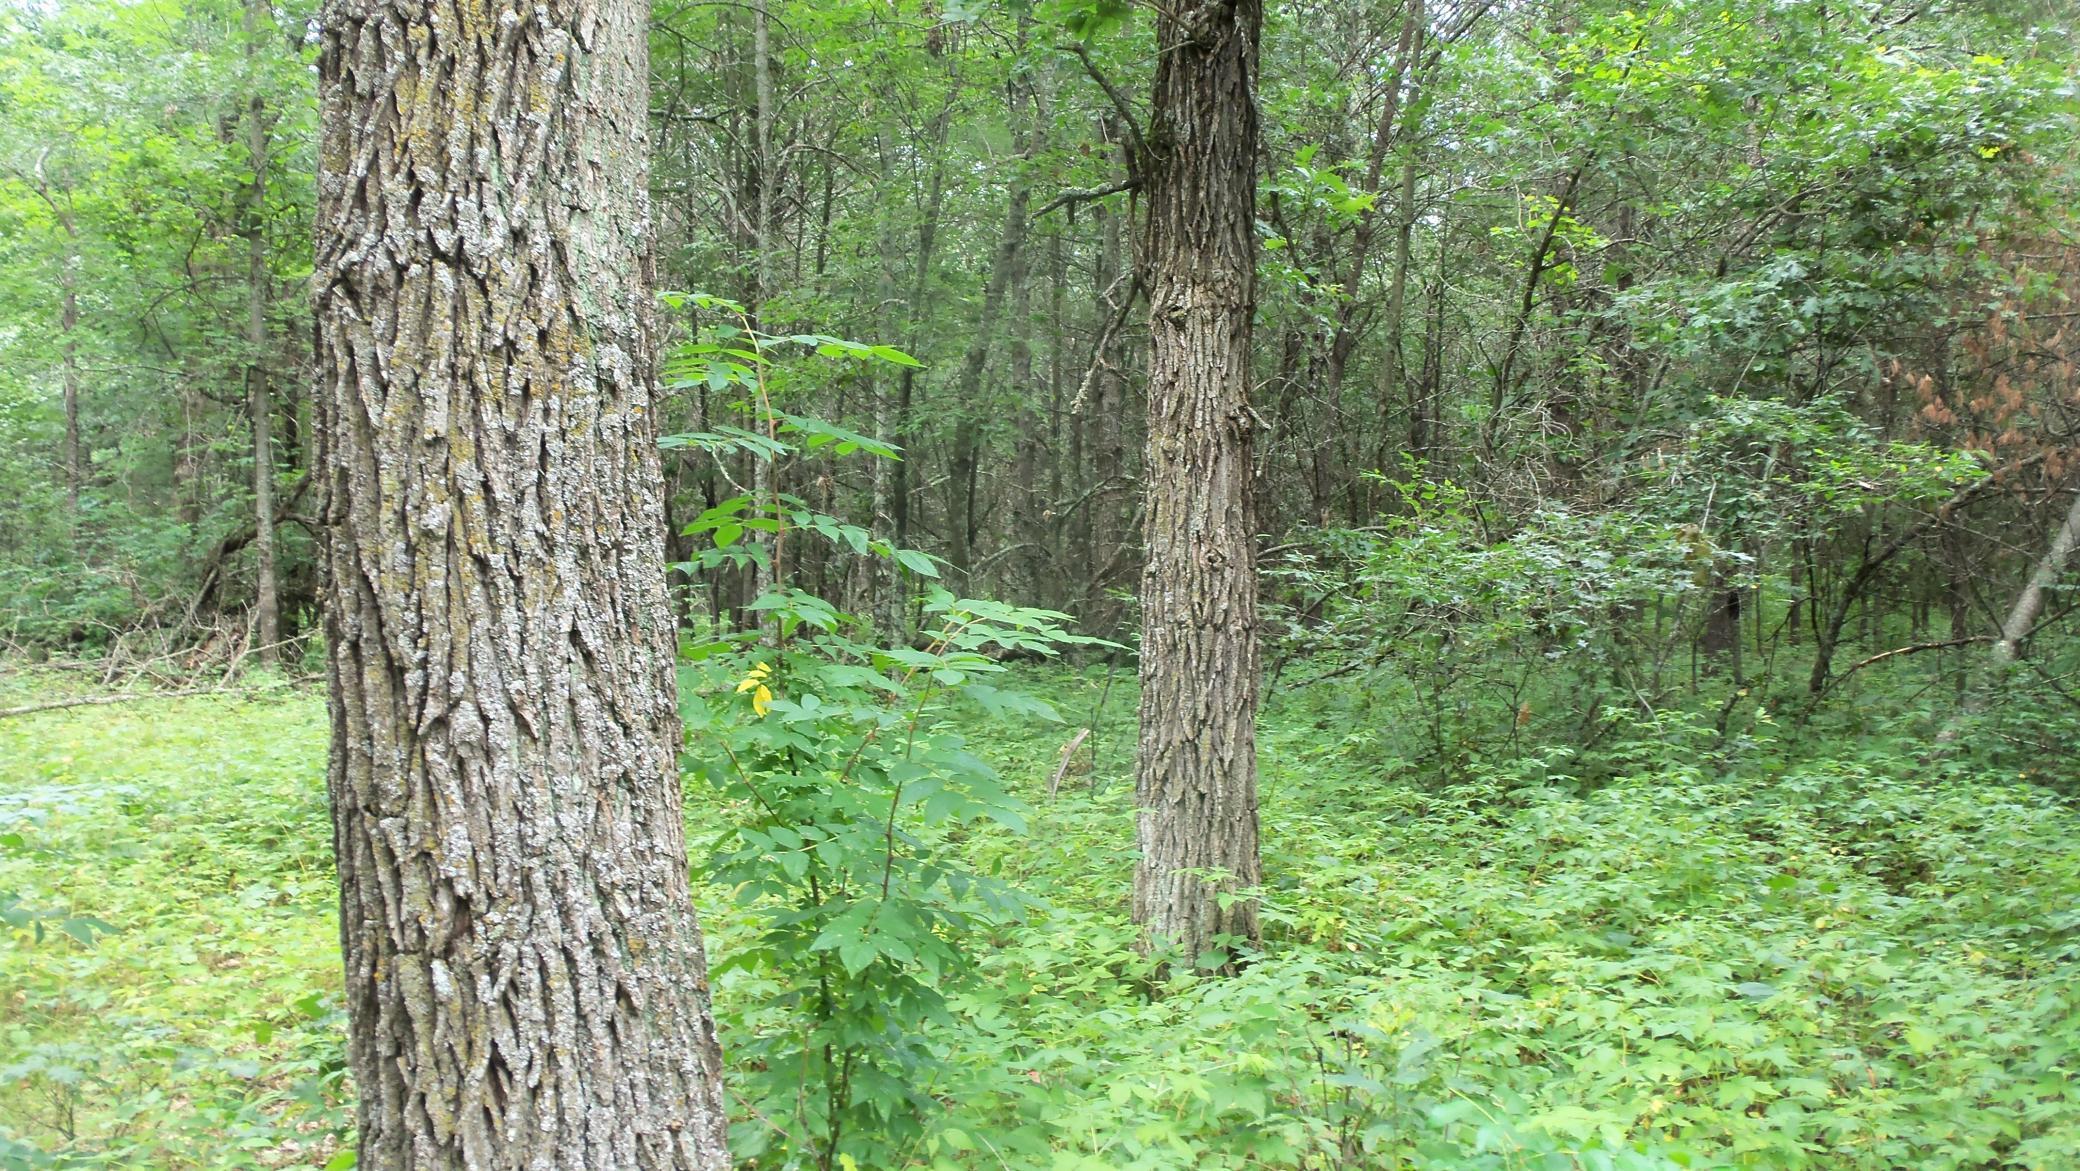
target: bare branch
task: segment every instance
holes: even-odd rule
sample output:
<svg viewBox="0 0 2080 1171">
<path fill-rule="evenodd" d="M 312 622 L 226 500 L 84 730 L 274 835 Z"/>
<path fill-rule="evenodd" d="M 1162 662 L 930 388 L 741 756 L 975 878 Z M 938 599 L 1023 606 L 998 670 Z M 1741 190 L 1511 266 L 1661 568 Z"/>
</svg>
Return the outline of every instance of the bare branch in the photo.
<svg viewBox="0 0 2080 1171">
<path fill-rule="evenodd" d="M 1126 95 L 1098 68 L 1084 44 L 1057 45 L 1060 50 L 1072 53 L 1081 61 L 1087 73 L 1104 91 L 1127 128 L 1130 138 L 1130 152 L 1131 166 L 1138 176 L 1140 161 L 1145 155 L 1146 145 L 1140 124 Z"/>
<path fill-rule="evenodd" d="M 1035 212 L 1031 218 L 1036 221 L 1061 207 L 1093 201 L 1128 191 L 1138 190 L 1142 183 L 1137 176 L 1100 187 L 1084 189 L 1074 189 L 1064 192 Z"/>
</svg>

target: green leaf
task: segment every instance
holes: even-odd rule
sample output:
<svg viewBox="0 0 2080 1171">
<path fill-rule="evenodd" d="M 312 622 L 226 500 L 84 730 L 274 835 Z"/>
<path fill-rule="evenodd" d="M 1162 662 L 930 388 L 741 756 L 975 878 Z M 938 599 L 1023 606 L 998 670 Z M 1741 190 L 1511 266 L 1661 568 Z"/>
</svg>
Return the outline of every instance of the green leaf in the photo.
<svg viewBox="0 0 2080 1171">
<path fill-rule="evenodd" d="M 81 944 L 91 946 L 99 935 L 115 934 L 117 928 L 94 916 L 68 916 L 59 921 L 59 928 L 63 933 Z"/>
<path fill-rule="evenodd" d="M 894 549 L 891 554 L 899 564 L 919 576 L 936 579 L 940 575 L 934 560 L 928 555 L 915 550 L 905 549 Z"/>
<path fill-rule="evenodd" d="M 868 939 L 855 937 L 841 942 L 837 948 L 838 957 L 849 975 L 857 977 L 873 964 L 880 954 L 878 948 Z"/>
</svg>

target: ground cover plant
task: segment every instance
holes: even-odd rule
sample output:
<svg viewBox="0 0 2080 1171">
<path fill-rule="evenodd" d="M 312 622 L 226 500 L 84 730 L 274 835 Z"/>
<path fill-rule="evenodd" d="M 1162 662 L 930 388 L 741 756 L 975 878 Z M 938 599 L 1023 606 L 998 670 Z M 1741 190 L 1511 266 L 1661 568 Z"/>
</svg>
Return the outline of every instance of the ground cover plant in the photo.
<svg viewBox="0 0 2080 1171">
<path fill-rule="evenodd" d="M 750 1166 L 940 1167 L 2059 1168 L 2080 1144 L 2080 1097 L 2069 1077 L 2080 1041 L 2080 819 L 2061 796 L 2020 776 L 1928 756 L 1916 743 L 1869 738 L 1845 752 L 1802 753 L 1767 735 L 1728 742 L 1680 715 L 1620 729 L 1597 762 L 1528 757 L 1447 780 L 1408 768 L 1392 711 L 1318 687 L 1281 691 L 1265 714 L 1265 948 L 1236 978 L 1175 977 L 1160 989 L 1125 914 L 1132 814 L 1126 777 L 1128 690 L 1102 665 L 1020 671 L 1016 684 L 1082 725 L 1097 715 L 1094 767 L 1060 768 L 1073 726 L 965 706 L 947 712 L 942 733 L 966 732 L 1024 815 L 1023 826 L 913 827 L 1029 902 L 962 939 L 974 971 L 944 981 L 944 1010 L 913 1023 L 908 1089 L 863 1088 L 895 1126 L 865 1126 L 830 1149 L 795 1128 L 792 1091 L 760 1072 L 802 1027 L 802 1008 L 769 973 L 724 967 L 715 1000 L 739 1093 L 736 1139 Z M 323 704 L 307 690 L 196 698 L 55 711 L 0 721 L 0 876 L 8 933 L 0 957 L 0 1167 L 346 1166 L 335 907 L 322 788 Z M 698 897 L 716 956 L 741 954 L 766 928 L 756 911 L 713 882 Z M 757 824 L 747 798 L 695 785 L 689 819 Z M 16 674 L 8 698 L 51 697 L 63 682 Z"/>
<path fill-rule="evenodd" d="M 663 1171 L 963 1169 L 2057 1169 L 2080 1167 L 2075 952 L 2080 936 L 2080 6 L 2043 0 L 581 0 L 21 0 L 0 6 L 0 1167 Z"/>
</svg>

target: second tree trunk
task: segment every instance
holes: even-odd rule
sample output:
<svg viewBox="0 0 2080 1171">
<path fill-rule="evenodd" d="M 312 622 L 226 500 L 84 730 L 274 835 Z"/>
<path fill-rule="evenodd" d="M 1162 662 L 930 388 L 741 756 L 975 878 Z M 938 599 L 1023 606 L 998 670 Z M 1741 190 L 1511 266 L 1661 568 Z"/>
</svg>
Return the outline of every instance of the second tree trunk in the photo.
<svg viewBox="0 0 2080 1171">
<path fill-rule="evenodd" d="M 1218 948 L 1221 936 L 1254 942 L 1259 933 L 1255 902 L 1229 893 L 1260 882 L 1254 730 L 1258 667 L 1250 348 L 1255 291 L 1254 168 L 1259 132 L 1254 90 L 1262 9 L 1254 0 L 1177 4 L 1157 20 L 1160 55 L 1146 158 L 1148 206 L 1146 256 L 1151 332 L 1146 469 L 1146 566 L 1142 587 L 1141 724 L 1136 786 L 1138 863 L 1132 908 L 1152 948 L 1172 949 L 1189 963 Z"/>
</svg>

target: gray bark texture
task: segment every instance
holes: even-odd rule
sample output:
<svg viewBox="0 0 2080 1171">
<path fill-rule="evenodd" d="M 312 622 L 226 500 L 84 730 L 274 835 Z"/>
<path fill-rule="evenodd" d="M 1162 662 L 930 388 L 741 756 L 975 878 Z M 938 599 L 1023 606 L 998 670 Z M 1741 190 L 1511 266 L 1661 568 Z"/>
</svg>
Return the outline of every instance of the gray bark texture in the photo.
<svg viewBox="0 0 2080 1171">
<path fill-rule="evenodd" d="M 1151 946 L 1175 948 L 1189 964 L 1225 934 L 1253 941 L 1260 936 L 1255 902 L 1219 896 L 1260 882 L 1254 728 L 1259 674 L 1249 359 L 1255 288 L 1254 200 L 1258 123 L 1254 92 L 1262 9 L 1258 0 L 1207 0 L 1160 9 L 1153 113 L 1146 148 L 1147 196 L 1146 284 L 1150 295 L 1150 350 L 1139 750 L 1136 781 L 1138 862 L 1132 910 Z"/>
<path fill-rule="evenodd" d="M 350 1064 L 359 1095 L 359 1166 L 373 1171 L 725 1168 L 724 1114 L 701 938 L 689 898 L 656 431 L 647 168 L 647 6 L 628 0 L 493 6 L 326 0 L 323 17 L 319 207 L 315 283 L 318 329 L 317 476 L 323 501 L 332 741 L 329 775 L 340 883 Z"/>
</svg>

